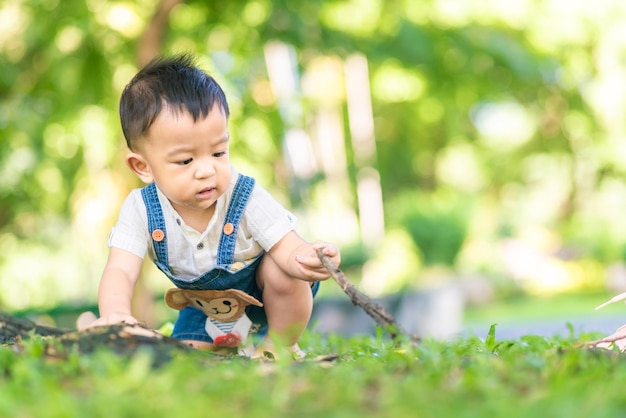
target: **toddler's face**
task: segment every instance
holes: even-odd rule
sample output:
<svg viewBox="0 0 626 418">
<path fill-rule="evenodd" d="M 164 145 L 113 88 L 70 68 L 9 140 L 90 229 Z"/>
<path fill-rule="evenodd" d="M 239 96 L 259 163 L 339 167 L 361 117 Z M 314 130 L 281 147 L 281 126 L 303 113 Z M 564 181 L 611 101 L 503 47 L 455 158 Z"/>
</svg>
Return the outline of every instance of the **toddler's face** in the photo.
<svg viewBox="0 0 626 418">
<path fill-rule="evenodd" d="M 147 136 L 143 141 L 140 152 L 146 161 L 154 181 L 162 192 L 167 196 L 173 206 L 182 217 L 197 216 L 199 210 L 206 214 L 206 210 L 212 211 L 217 200 L 226 190 L 230 181 L 229 136 L 226 117 L 219 106 L 215 105 L 204 119 L 200 119 L 194 122 L 192 116 L 187 111 L 175 114 L 165 108 L 151 127 Z"/>
</svg>

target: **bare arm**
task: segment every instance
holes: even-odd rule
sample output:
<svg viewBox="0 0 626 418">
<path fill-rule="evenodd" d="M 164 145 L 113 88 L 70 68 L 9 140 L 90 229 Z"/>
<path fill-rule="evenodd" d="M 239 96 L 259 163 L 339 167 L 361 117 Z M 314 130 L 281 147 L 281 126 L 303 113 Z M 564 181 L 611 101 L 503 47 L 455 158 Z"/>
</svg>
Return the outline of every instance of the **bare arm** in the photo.
<svg viewBox="0 0 626 418">
<path fill-rule="evenodd" d="M 140 273 L 143 261 L 141 258 L 127 251 L 113 247 L 110 251 L 109 256 L 100 283 L 98 295 L 98 302 L 100 314 L 100 318 L 90 325 L 92 326 L 105 325 L 121 322 L 132 323 L 138 322 L 132 315 L 131 310 L 131 303 L 134 291 L 134 288 Z"/>
<path fill-rule="evenodd" d="M 283 271 L 290 276 L 305 281 L 316 281 L 325 280 L 330 277 L 327 270 L 320 260 L 316 253 L 317 249 L 322 249 L 323 254 L 331 258 L 338 267 L 341 260 L 339 249 L 331 244 L 318 241 L 314 243 L 310 243 L 301 238 L 295 231 L 291 231 L 275 244 L 269 252 L 269 254 Z"/>
</svg>

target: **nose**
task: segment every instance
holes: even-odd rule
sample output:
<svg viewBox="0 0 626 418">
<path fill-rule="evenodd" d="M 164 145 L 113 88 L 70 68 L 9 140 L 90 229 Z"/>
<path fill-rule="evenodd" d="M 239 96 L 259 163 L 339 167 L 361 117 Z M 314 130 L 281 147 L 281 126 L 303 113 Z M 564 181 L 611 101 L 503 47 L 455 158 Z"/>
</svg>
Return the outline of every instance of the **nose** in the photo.
<svg viewBox="0 0 626 418">
<path fill-rule="evenodd" d="M 200 179 L 209 177 L 215 174 L 215 168 L 213 162 L 211 158 L 201 158 L 197 162 L 195 173 L 195 177 Z"/>
</svg>

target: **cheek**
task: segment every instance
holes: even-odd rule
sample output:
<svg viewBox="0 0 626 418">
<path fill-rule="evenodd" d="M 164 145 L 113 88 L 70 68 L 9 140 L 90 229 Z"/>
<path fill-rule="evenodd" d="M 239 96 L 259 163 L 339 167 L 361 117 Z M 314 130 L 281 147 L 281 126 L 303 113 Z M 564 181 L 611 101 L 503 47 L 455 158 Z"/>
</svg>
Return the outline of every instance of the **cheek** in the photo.
<svg viewBox="0 0 626 418">
<path fill-rule="evenodd" d="M 178 185 L 182 182 L 188 181 L 186 174 L 176 166 L 172 165 L 165 165 L 160 167 L 152 172 L 154 178 L 157 183 L 180 189 Z"/>
</svg>

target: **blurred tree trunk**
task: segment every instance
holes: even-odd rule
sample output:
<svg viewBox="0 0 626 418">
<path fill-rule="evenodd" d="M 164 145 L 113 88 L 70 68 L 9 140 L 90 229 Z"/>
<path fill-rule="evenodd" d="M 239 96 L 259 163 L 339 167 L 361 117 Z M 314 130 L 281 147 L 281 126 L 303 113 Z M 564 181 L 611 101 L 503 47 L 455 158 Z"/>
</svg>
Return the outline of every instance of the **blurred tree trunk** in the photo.
<svg viewBox="0 0 626 418">
<path fill-rule="evenodd" d="M 168 24 L 169 14 L 176 5 L 183 2 L 183 0 L 163 0 L 157 9 L 150 23 L 147 27 L 140 40 L 137 51 L 137 62 L 140 67 L 144 66 L 153 58 L 162 52 Z"/>
<path fill-rule="evenodd" d="M 136 54 L 138 67 L 142 68 L 163 51 L 163 46 L 168 26 L 168 21 L 169 15 L 173 8 L 184 0 L 163 0 L 157 9 L 152 19 L 141 37 L 138 45 Z M 137 282 L 134 296 L 132 309 L 134 316 L 143 321 L 151 328 L 157 328 L 159 324 L 155 324 L 155 305 L 153 296 L 142 275 Z"/>
</svg>

